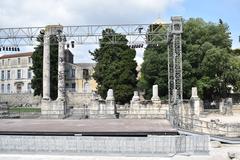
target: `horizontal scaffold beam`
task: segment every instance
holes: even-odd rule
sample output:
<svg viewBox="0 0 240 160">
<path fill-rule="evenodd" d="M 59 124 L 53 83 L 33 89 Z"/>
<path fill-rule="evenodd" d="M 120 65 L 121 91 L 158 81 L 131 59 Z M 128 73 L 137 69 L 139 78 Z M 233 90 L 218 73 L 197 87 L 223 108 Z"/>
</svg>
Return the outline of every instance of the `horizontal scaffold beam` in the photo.
<svg viewBox="0 0 240 160">
<path fill-rule="evenodd" d="M 128 44 L 157 44 L 161 36 L 167 37 L 167 34 L 159 34 L 159 28 L 165 27 L 168 31 L 171 24 L 121 24 L 119 25 L 90 25 L 68 26 L 62 26 L 63 28 L 62 34 L 66 36 L 67 41 L 74 41 L 74 43 L 78 45 L 85 44 L 99 44 L 99 41 L 102 37 L 102 31 L 106 29 L 113 29 L 117 33 L 125 35 L 128 40 Z M 0 28 L 0 47 L 7 46 L 34 46 L 39 44 L 37 38 L 40 33 L 44 33 L 45 27 L 20 27 L 16 28 Z M 110 43 L 116 43 L 118 44 L 125 43 L 127 42 L 122 42 L 118 40 L 116 34 L 108 34 Z M 54 24 L 52 28 L 54 31 Z M 53 32 L 52 35 L 57 34 Z M 57 24 L 56 27 L 60 27 Z"/>
</svg>

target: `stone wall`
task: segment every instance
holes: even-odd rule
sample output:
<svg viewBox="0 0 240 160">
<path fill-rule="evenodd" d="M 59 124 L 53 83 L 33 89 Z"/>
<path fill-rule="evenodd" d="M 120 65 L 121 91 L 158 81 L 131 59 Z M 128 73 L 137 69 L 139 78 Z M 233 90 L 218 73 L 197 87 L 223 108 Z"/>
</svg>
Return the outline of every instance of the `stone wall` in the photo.
<svg viewBox="0 0 240 160">
<path fill-rule="evenodd" d="M 105 154 L 138 155 L 172 155 L 180 153 L 197 154 L 208 154 L 209 150 L 209 136 L 204 135 L 202 136 L 159 136 L 137 137 L 100 137 L 68 136 L 14 136 L 0 135 L 0 152 L 5 153 L 10 152 L 27 153 L 25 152 L 38 153 L 40 152 L 43 153 L 49 152 L 54 153 L 64 153 L 99 154 Z"/>
<path fill-rule="evenodd" d="M 7 102 L 9 106 L 15 106 L 27 105 L 37 106 L 39 103 L 40 105 L 41 97 L 39 96 L 33 96 L 33 94 L 31 93 L 13 93 L 11 94 L 0 94 L 0 102 Z M 68 106 L 80 107 L 84 105 L 89 105 L 91 101 L 91 98 L 92 94 L 90 93 L 81 93 L 71 92 L 67 92 L 67 100 Z"/>
<path fill-rule="evenodd" d="M 40 105 L 41 97 L 39 96 L 33 96 L 33 94 L 31 93 L 13 93 L 11 94 L 0 94 L 0 102 L 7 102 L 8 104 L 8 106 L 22 106 L 20 105 L 27 106 L 38 106 L 39 103 Z"/>
<path fill-rule="evenodd" d="M 73 106 L 75 108 L 80 108 L 84 106 L 85 104 L 85 106 L 89 106 L 91 102 L 92 93 L 81 93 L 71 92 L 67 92 L 66 98 L 67 102 L 68 107 L 69 106 Z"/>
</svg>

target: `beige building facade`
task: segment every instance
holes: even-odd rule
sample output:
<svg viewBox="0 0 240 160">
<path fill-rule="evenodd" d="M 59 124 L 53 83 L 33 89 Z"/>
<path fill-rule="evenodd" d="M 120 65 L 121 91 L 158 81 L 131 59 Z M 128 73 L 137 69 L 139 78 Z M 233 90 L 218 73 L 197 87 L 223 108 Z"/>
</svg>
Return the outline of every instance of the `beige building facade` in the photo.
<svg viewBox="0 0 240 160">
<path fill-rule="evenodd" d="M 31 57 L 33 53 L 31 52 L 25 52 L 27 53 L 8 54 L 0 56 L 0 94 L 23 93 L 33 93 L 33 89 L 31 87 L 31 79 L 34 77 L 33 72 L 30 68 L 32 65 L 32 59 Z M 86 93 L 91 93 L 96 90 L 97 84 L 95 80 L 92 77 L 94 70 L 95 63 L 79 63 L 73 64 L 73 54 L 69 50 L 65 50 L 65 86 L 67 92 Z"/>
<path fill-rule="evenodd" d="M 33 72 L 30 68 L 32 65 L 32 60 L 31 55 L 32 57 L 32 52 L 27 52 L 25 53 L 9 54 L 1 56 L 0 59 L 0 93 L 6 94 L 7 93 L 29 93 L 33 92 L 32 88 L 31 87 L 31 80 L 33 76 Z"/>
<path fill-rule="evenodd" d="M 78 63 L 74 64 L 68 63 L 66 64 L 65 73 L 66 79 L 65 83 L 66 85 L 66 89 L 68 92 L 87 93 L 91 93 L 95 91 L 96 91 L 97 84 L 95 80 L 92 77 L 94 70 L 95 63 Z"/>
</svg>

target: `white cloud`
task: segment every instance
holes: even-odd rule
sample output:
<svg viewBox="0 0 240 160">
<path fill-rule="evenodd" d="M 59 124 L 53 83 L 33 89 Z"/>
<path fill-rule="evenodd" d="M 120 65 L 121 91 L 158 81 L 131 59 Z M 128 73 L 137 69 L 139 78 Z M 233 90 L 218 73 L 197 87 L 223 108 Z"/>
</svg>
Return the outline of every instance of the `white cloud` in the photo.
<svg viewBox="0 0 240 160">
<path fill-rule="evenodd" d="M 74 25 L 97 24 L 106 24 L 139 23 L 150 23 L 160 16 L 164 17 L 164 14 L 168 9 L 173 7 L 177 7 L 181 8 L 183 0 L 101 0 L 103 1 L 97 0 L 20 0 L 2 0 L 0 7 L 0 27 L 10 27 L 33 26 L 44 26 L 50 24 Z M 80 58 L 88 53 L 79 53 L 78 57 Z M 142 56 L 141 53 L 137 55 L 136 59 L 138 59 Z M 92 47 L 89 48 L 93 51 Z M 85 60 L 87 58 L 81 58 Z"/>
<path fill-rule="evenodd" d="M 37 25 L 58 24 L 68 25 L 71 24 L 79 25 L 83 24 L 87 24 L 118 23 L 126 23 L 135 22 L 142 23 L 155 18 L 160 15 L 164 14 L 165 11 L 171 7 L 177 6 L 181 6 L 183 0 L 106 0 L 102 1 L 98 0 L 35 0 L 7 0 L 7 1 L 1 1 L 0 12 L 1 27 L 24 26 Z"/>
</svg>

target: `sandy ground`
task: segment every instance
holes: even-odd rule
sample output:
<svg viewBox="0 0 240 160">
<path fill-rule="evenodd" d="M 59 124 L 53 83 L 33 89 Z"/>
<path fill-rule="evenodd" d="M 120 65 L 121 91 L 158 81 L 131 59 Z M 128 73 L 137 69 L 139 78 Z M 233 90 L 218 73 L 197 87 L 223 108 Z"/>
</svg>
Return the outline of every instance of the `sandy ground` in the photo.
<svg viewBox="0 0 240 160">
<path fill-rule="evenodd" d="M 228 152 L 236 152 L 240 153 L 240 145 L 230 145 L 225 144 L 220 148 L 210 148 L 210 152 L 209 155 L 196 155 L 192 156 L 186 155 L 176 155 L 172 157 L 136 157 L 116 156 L 87 156 L 81 155 L 83 156 L 77 155 L 46 155 L 40 154 L 42 155 L 34 154 L 0 154 L 0 160 L 229 160 L 228 156 Z"/>
</svg>

